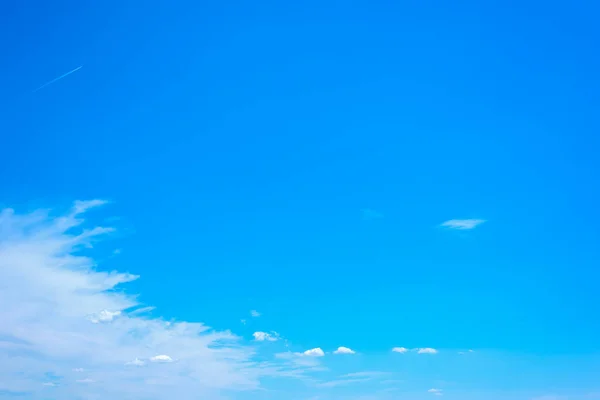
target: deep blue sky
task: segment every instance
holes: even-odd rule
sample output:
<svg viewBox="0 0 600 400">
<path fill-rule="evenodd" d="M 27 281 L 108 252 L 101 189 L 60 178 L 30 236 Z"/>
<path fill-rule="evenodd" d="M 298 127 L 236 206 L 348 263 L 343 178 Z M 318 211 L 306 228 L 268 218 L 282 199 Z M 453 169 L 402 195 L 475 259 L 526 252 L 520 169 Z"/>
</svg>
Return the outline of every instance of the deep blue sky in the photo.
<svg viewBox="0 0 600 400">
<path fill-rule="evenodd" d="M 137 1 L 71 2 L 22 1 L 3 6 L 0 21 L 0 136 L 0 203 L 17 208 L 67 207 L 73 199 L 104 198 L 114 203 L 93 216 L 118 228 L 117 238 L 98 245 L 100 268 L 128 270 L 143 277 L 129 287 L 168 318 L 196 320 L 249 335 L 239 322 L 252 309 L 261 310 L 263 322 L 305 348 L 338 346 L 343 342 L 364 352 L 386 352 L 391 346 L 482 349 L 550 355 L 600 352 L 598 269 L 600 263 L 599 52 L 598 5 L 591 1 L 439 2 L 426 1 L 180 2 Z M 445 220 L 479 218 L 488 221 L 468 232 L 439 229 Z M 82 64 L 83 69 L 32 94 L 36 87 Z M 382 218 L 364 218 L 363 209 L 375 210 Z M 123 249 L 117 258 L 109 255 L 116 248 Z"/>
</svg>

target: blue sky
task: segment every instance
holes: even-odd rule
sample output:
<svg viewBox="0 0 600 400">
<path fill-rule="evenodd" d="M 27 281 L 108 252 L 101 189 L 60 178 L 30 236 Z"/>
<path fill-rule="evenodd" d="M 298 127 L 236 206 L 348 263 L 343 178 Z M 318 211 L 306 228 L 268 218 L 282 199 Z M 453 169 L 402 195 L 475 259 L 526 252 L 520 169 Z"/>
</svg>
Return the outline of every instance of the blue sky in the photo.
<svg viewBox="0 0 600 400">
<path fill-rule="evenodd" d="M 598 6 L 592 2 L 417 2 L 190 2 L 54 2 L 24 1 L 6 6 L 0 17 L 0 45 L 5 62 L 0 63 L 0 208 L 13 209 L 0 217 L 0 281 L 5 327 L 0 327 L 0 353 L 12 360 L 0 369 L 0 398 L 22 395 L 40 399 L 89 398 L 91 392 L 125 400 L 131 392 L 149 399 L 186 398 L 192 390 L 212 399 L 425 399 L 440 395 L 448 399 L 588 399 L 600 397 L 600 331 L 598 277 L 600 233 L 598 135 Z M 79 70 L 36 91 L 41 86 L 82 65 Z M 341 345 L 356 354 L 332 354 Z M 304 355 L 310 349 L 322 349 L 324 356 Z M 435 354 L 418 354 L 422 348 L 436 349 Z"/>
</svg>

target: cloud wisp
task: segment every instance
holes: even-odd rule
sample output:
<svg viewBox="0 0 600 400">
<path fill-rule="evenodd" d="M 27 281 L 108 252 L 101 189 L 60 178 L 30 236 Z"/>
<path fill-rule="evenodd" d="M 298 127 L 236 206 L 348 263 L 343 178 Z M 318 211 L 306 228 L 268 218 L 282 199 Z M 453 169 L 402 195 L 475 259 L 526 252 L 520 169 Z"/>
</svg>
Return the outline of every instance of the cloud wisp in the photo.
<svg viewBox="0 0 600 400">
<path fill-rule="evenodd" d="M 257 331 L 259 332 L 254 332 L 253 335 L 255 341 L 268 341 L 273 342 L 278 340 L 280 335 L 276 332 L 266 333 L 268 332 L 263 332 Z"/>
<path fill-rule="evenodd" d="M 20 215 L 9 209 L 0 211 L 0 304 L 12 306 L 0 308 L 0 358 L 12 360 L 0 365 L 0 390 L 9 393 L 24 393 L 31 398 L 53 397 L 58 398 L 104 398 L 187 399 L 215 396 L 225 390 L 259 389 L 261 376 L 281 376 L 281 368 L 265 362 L 254 361 L 255 350 L 241 342 L 240 338 L 227 331 L 216 331 L 198 322 L 170 322 L 134 311 L 141 306 L 134 296 L 125 293 L 119 288 L 139 277 L 129 273 L 99 270 L 92 259 L 81 254 L 80 250 L 91 246 L 99 237 L 113 231 L 102 227 L 84 229 L 83 212 L 105 203 L 101 201 L 77 202 L 67 215 L 52 216 L 47 210 Z M 56 378 L 48 379 L 49 372 Z"/>
<path fill-rule="evenodd" d="M 460 230 L 469 230 L 473 229 L 486 222 L 486 220 L 480 219 L 454 219 L 443 222 L 440 226 L 449 229 Z"/>
<path fill-rule="evenodd" d="M 45 83 L 32 91 L 33 93 L 38 91 L 68 76 L 81 69 L 84 66 L 80 66 L 68 72 L 63 74 L 58 77 L 51 80 Z"/>
<path fill-rule="evenodd" d="M 403 347 L 394 347 L 393 349 L 392 347 L 392 352 L 403 354 L 410 352 L 415 352 L 418 354 L 437 354 L 438 350 L 434 348 L 418 348 L 410 349 Z"/>
</svg>

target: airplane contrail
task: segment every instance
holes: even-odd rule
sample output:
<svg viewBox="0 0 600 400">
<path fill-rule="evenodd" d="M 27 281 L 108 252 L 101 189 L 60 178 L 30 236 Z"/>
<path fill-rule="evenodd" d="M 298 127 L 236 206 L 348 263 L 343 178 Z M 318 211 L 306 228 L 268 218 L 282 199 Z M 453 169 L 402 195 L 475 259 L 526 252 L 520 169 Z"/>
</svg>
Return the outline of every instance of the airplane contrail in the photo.
<svg viewBox="0 0 600 400">
<path fill-rule="evenodd" d="M 82 65 L 48 82 L 47 82 L 33 91 L 34 92 L 36 92 L 49 85 L 59 80 L 64 78 L 73 73 L 77 71 L 83 67 L 83 65 Z"/>
</svg>

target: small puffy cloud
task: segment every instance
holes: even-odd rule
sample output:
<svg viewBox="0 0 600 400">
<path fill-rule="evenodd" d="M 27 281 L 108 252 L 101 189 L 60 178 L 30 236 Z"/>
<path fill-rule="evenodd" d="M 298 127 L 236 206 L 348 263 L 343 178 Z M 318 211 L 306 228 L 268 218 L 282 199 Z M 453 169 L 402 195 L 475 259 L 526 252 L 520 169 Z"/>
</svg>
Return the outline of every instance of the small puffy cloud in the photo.
<svg viewBox="0 0 600 400">
<path fill-rule="evenodd" d="M 347 347 L 340 346 L 339 348 L 332 353 L 336 354 L 355 354 L 355 351 Z"/>
<path fill-rule="evenodd" d="M 443 392 L 441 389 L 431 388 L 433 389 L 429 389 L 428 392 L 435 395 L 440 396 L 444 393 Z"/>
<path fill-rule="evenodd" d="M 103 310 L 90 316 L 89 319 L 92 323 L 105 323 L 112 322 L 117 316 L 121 315 L 121 311 L 116 311 L 112 312 L 108 310 Z"/>
<path fill-rule="evenodd" d="M 157 355 L 150 358 L 151 363 L 152 362 L 159 363 L 168 363 L 173 362 L 173 360 L 170 356 L 166 355 Z"/>
<path fill-rule="evenodd" d="M 394 347 L 393 349 L 392 347 L 392 352 L 400 353 L 403 354 L 409 351 L 407 348 L 403 347 Z"/>
<path fill-rule="evenodd" d="M 277 341 L 279 338 L 279 334 L 276 332 L 269 333 L 265 332 L 261 332 L 259 331 L 253 333 L 253 336 L 256 341 Z"/>
<path fill-rule="evenodd" d="M 418 348 L 417 351 L 418 354 L 437 354 L 438 352 L 439 351 L 433 348 Z"/>
<path fill-rule="evenodd" d="M 251 310 L 250 313 L 251 316 L 255 318 L 256 318 L 261 316 L 261 312 L 260 314 L 259 312 L 255 310 Z"/>
<path fill-rule="evenodd" d="M 324 353 L 322 349 L 320 348 L 313 348 L 315 349 L 311 349 L 304 352 L 303 355 L 311 357 L 323 357 L 324 355 Z"/>
<path fill-rule="evenodd" d="M 487 221 L 482 219 L 454 219 L 443 222 L 440 226 L 451 229 L 462 230 L 468 230 L 473 229 Z"/>
</svg>

